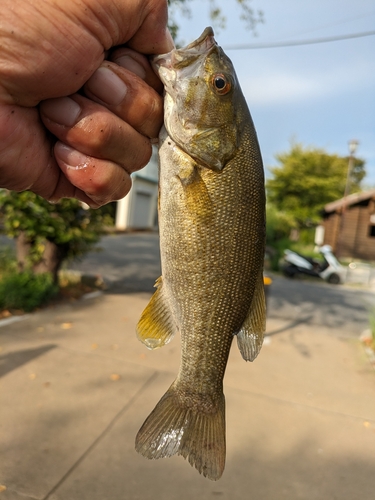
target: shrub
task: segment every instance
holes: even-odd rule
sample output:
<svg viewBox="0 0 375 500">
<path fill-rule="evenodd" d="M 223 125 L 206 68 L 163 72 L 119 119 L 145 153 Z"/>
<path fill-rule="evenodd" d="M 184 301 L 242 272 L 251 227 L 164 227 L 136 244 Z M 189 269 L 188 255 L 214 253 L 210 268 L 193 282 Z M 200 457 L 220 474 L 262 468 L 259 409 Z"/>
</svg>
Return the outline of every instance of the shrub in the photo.
<svg viewBox="0 0 375 500">
<path fill-rule="evenodd" d="M 0 281 L 0 309 L 10 309 L 21 310 L 26 312 L 30 312 L 44 304 L 57 293 L 58 287 L 54 284 L 52 275 L 49 273 L 35 274 L 31 271 L 24 271 L 22 272 L 10 272 L 5 274 Z"/>
<path fill-rule="evenodd" d="M 9 272 L 16 272 L 17 270 L 17 263 L 14 250 L 10 247 L 8 246 L 3 246 L 5 247 L 0 247 L 0 279 L 5 274 Z"/>
<path fill-rule="evenodd" d="M 99 240 L 104 231 L 105 227 L 113 222 L 112 206 L 103 207 L 95 210 L 90 209 L 76 199 L 64 199 L 56 204 L 52 204 L 33 193 L 27 191 L 20 193 L 4 190 L 0 190 L 0 200 L 1 212 L 4 217 L 4 231 L 8 237 L 17 238 L 17 255 L 18 267 L 20 271 L 32 268 L 35 274 L 47 272 L 52 273 L 56 283 L 58 272 L 62 263 L 66 259 L 82 256 L 92 248 Z"/>
<path fill-rule="evenodd" d="M 370 313 L 369 321 L 370 323 L 370 327 L 372 339 L 370 347 L 375 351 L 375 308 L 373 308 Z"/>
</svg>

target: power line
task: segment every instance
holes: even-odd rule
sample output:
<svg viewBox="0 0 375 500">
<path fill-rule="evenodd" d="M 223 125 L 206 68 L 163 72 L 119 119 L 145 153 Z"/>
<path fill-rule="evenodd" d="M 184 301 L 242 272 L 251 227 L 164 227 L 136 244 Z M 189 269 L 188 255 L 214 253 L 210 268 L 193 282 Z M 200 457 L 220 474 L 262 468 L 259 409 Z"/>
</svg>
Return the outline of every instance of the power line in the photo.
<svg viewBox="0 0 375 500">
<path fill-rule="evenodd" d="M 252 44 L 244 44 L 232 45 L 224 46 L 225 50 L 239 50 L 256 49 L 273 48 L 277 48 L 293 46 L 298 46 L 332 42 L 351 39 L 371 36 L 375 36 L 375 31 L 366 31 L 368 32 L 357 33 L 345 35 L 319 38 L 312 39 L 306 40 L 302 40 L 279 42 L 266 43 Z"/>
</svg>

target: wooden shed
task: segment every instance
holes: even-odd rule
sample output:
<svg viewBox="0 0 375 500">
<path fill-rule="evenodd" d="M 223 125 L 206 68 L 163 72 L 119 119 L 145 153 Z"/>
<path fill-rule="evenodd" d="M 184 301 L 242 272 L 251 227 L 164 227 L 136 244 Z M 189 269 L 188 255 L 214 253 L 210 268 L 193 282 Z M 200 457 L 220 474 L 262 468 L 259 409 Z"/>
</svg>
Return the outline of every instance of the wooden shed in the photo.
<svg viewBox="0 0 375 500">
<path fill-rule="evenodd" d="M 323 215 L 324 239 L 324 244 L 328 244 L 332 246 L 334 252 L 337 256 L 371 261 L 375 261 L 375 188 L 374 190 L 353 194 L 339 200 L 330 203 L 325 206 Z"/>
</svg>

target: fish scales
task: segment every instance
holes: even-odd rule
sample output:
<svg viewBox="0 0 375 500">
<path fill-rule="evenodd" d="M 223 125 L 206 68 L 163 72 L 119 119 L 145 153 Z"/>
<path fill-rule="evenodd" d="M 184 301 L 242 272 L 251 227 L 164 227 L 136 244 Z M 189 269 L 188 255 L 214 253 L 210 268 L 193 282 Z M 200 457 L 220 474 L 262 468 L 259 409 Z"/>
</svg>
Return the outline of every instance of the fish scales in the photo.
<svg viewBox="0 0 375 500">
<path fill-rule="evenodd" d="M 230 61 L 214 41 L 212 29 L 208 27 L 198 40 L 187 47 L 156 58 L 154 63 L 165 85 L 165 125 L 159 136 L 159 220 L 162 275 L 157 282 L 157 290 L 142 315 L 137 328 L 138 337 L 150 348 L 160 347 L 170 341 L 177 330 L 181 336 L 181 364 L 177 378 L 142 426 L 136 438 L 136 450 L 148 458 L 159 458 L 176 454 L 182 455 L 206 477 L 215 480 L 222 475 L 225 463 L 225 406 L 223 390 L 223 379 L 233 338 L 236 334 L 241 353 L 246 360 L 253 360 L 261 348 L 265 324 L 265 306 L 262 269 L 263 265 L 265 230 L 264 210 L 265 200 L 262 161 L 253 123 Z"/>
</svg>

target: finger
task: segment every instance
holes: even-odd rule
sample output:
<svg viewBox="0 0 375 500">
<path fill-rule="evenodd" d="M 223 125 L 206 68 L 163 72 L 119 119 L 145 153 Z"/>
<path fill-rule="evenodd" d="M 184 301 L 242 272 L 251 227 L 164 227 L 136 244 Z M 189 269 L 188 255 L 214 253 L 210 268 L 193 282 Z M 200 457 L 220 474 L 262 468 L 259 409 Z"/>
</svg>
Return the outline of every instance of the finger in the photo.
<svg viewBox="0 0 375 500">
<path fill-rule="evenodd" d="M 131 71 L 111 62 L 106 61 L 101 66 L 88 81 L 84 88 L 86 95 L 91 99 L 105 106 L 111 111 L 130 125 L 141 134 L 151 138 L 157 138 L 163 121 L 163 101 L 161 97 L 157 92 L 138 76 Z M 124 55 L 127 59 L 122 62 L 128 63 L 130 58 L 130 65 L 138 64 L 138 73 L 144 68 L 137 63 L 133 63 L 134 59 Z"/>
<path fill-rule="evenodd" d="M 131 185 L 130 177 L 120 166 L 99 160 L 95 163 L 103 171 L 92 176 L 87 175 L 88 170 L 75 172 L 76 164 L 69 168 L 73 158 L 61 151 L 61 146 L 55 146 L 56 160 L 53 153 L 52 146 L 47 137 L 41 123 L 36 109 L 30 109 L 14 106 L 2 105 L 0 109 L 0 186 L 15 191 L 30 190 L 50 201 L 57 201 L 63 197 L 76 198 L 85 202 L 91 206 L 96 207 L 124 196 L 128 193 Z M 86 163 L 91 167 L 95 164 L 93 159 L 89 158 Z"/>
<path fill-rule="evenodd" d="M 150 140 L 139 133 L 130 125 L 104 107 L 78 94 L 72 96 L 44 101 L 40 106 L 41 117 L 47 129 L 65 144 L 86 155 L 119 164 L 129 173 L 144 167 L 150 159 L 152 151 Z"/>
<path fill-rule="evenodd" d="M 141 24 L 127 44 L 129 47 L 133 48 L 137 51 L 146 54 L 161 54 L 166 53 L 173 49 L 174 43 L 171 35 L 167 27 L 167 20 L 168 16 L 167 9 L 167 2 L 158 0 L 150 0 L 145 7 L 143 11 L 143 18 Z"/>
<path fill-rule="evenodd" d="M 89 204 L 92 208 L 96 208 L 109 202 L 123 198 L 129 191 L 131 187 L 131 179 L 129 174 L 119 165 L 112 162 L 91 157 L 81 153 L 58 141 L 54 147 L 55 158 L 61 170 L 64 175 L 51 198 L 57 200 L 66 195 L 67 185 L 63 178 L 67 180 L 70 185 L 74 186 L 76 190 L 73 196 Z"/>
<path fill-rule="evenodd" d="M 162 94 L 164 88 L 162 82 L 153 69 L 147 57 L 127 47 L 122 47 L 114 50 L 110 55 L 109 60 L 126 69 L 127 69 L 137 75 L 160 94 Z"/>
<path fill-rule="evenodd" d="M 167 28 L 167 0 L 103 0 L 99 1 L 85 0 L 70 2 L 59 0 L 48 2 L 44 0 L 35 0 L 31 2 L 10 0 L 2 4 L 1 30 L 0 98 L 4 102 L 27 106 L 35 106 L 42 100 L 68 95 L 77 92 L 103 61 L 105 52 L 113 47 L 125 44 L 130 40 L 132 48 L 144 54 L 158 54 L 167 52 L 173 48 L 173 43 Z"/>
</svg>

